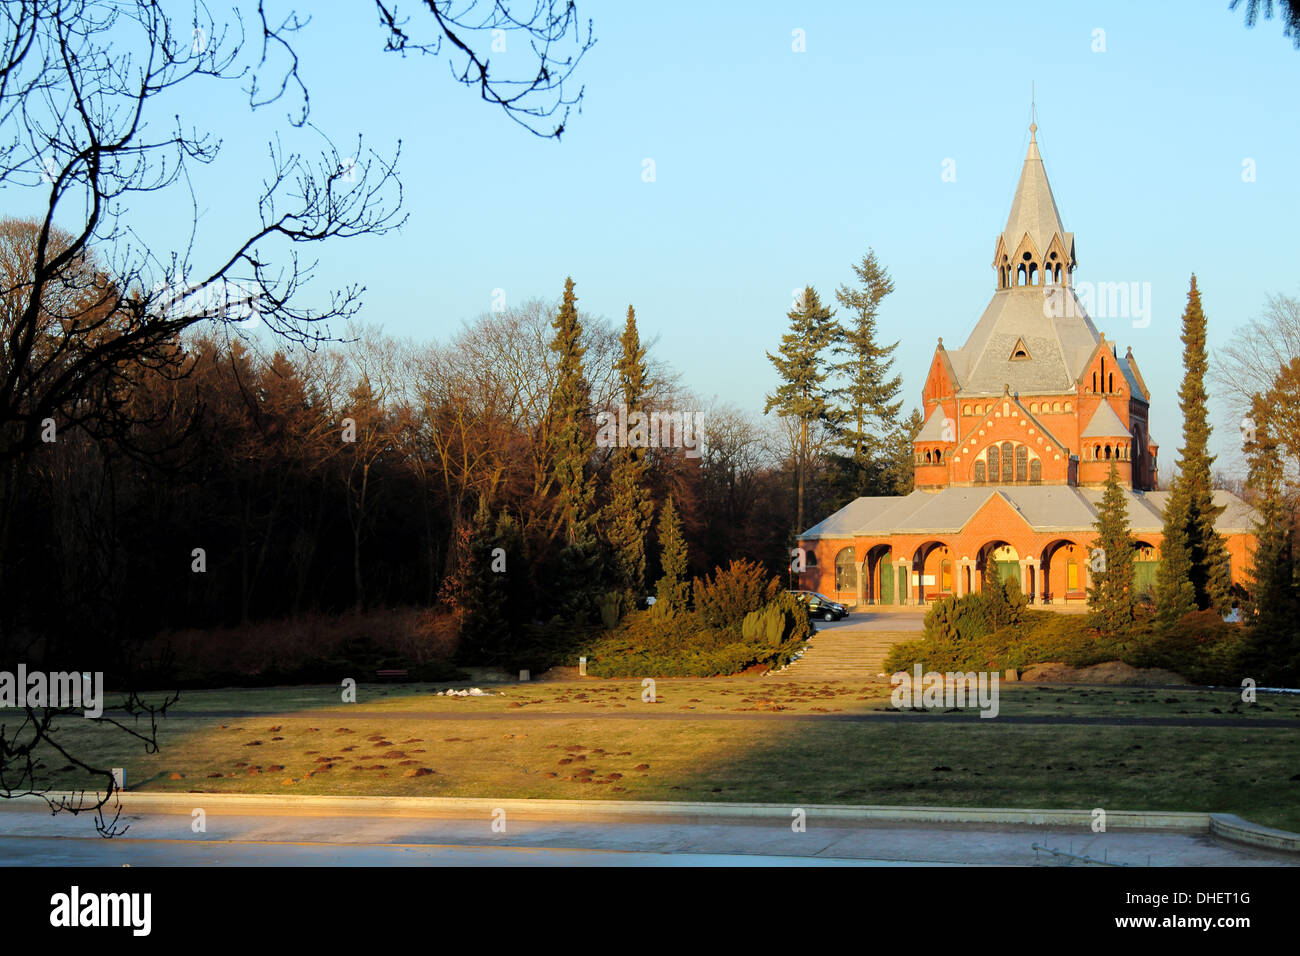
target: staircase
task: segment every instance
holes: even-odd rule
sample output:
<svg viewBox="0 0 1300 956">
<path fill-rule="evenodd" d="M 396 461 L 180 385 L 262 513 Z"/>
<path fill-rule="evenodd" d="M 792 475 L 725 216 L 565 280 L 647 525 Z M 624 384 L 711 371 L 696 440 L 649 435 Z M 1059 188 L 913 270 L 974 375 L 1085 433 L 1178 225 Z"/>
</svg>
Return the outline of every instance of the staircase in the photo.
<svg viewBox="0 0 1300 956">
<path fill-rule="evenodd" d="M 795 682 L 824 681 L 861 681 L 874 679 L 883 671 L 883 662 L 890 648 L 900 642 L 917 639 L 922 635 L 916 631 L 845 630 L 820 630 L 815 634 L 803 656 L 781 672 L 767 676 L 765 680 Z"/>
</svg>

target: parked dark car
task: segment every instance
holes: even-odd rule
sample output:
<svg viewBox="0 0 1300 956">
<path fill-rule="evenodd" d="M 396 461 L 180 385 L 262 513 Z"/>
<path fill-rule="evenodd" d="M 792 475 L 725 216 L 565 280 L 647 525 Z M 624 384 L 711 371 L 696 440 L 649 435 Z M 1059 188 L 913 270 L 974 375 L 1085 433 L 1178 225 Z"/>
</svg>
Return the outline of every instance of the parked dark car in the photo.
<svg viewBox="0 0 1300 956">
<path fill-rule="evenodd" d="M 836 621 L 848 616 L 849 610 L 846 605 L 833 601 L 826 596 L 818 592 L 797 590 L 789 592 L 808 605 L 810 616 L 819 617 L 825 621 Z"/>
</svg>

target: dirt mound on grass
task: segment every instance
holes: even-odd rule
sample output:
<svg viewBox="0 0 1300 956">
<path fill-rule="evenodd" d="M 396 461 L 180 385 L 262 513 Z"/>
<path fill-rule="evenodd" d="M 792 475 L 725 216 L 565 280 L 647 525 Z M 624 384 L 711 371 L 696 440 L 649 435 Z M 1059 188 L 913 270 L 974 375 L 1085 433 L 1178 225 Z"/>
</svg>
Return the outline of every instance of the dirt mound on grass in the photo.
<svg viewBox="0 0 1300 956">
<path fill-rule="evenodd" d="M 1021 681 L 1114 685 L 1138 685 L 1143 686 L 1177 684 L 1181 685 L 1189 683 L 1185 678 L 1172 671 L 1155 668 L 1139 669 L 1121 661 L 1109 661 L 1081 668 L 1072 667 L 1062 663 L 1044 663 L 1033 665 L 1023 670 L 1020 677 Z"/>
</svg>

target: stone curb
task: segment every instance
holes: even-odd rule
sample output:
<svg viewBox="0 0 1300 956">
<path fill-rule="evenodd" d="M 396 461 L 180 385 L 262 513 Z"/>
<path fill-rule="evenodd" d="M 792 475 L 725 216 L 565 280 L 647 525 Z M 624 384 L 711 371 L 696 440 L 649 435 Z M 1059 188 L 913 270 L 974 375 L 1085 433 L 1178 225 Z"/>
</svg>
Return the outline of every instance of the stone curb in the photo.
<svg viewBox="0 0 1300 956">
<path fill-rule="evenodd" d="M 788 823 L 796 806 L 753 803 L 698 803 L 666 801 L 559 800 L 364 796 L 354 797 L 261 794 L 176 793 L 125 792 L 121 797 L 123 812 L 190 813 L 195 806 L 239 813 L 456 817 L 491 816 L 496 809 L 521 819 L 562 819 L 689 822 L 747 821 Z M 1090 810 L 989 808 L 815 805 L 802 805 L 809 822 L 845 825 L 857 823 L 902 824 L 959 824 L 1073 827 L 1091 831 L 1093 816 Z M 1231 814 L 1158 811 L 1106 811 L 1107 829 L 1167 830 L 1206 833 L 1229 842 L 1300 854 L 1300 834 L 1265 827 Z M 39 795 L 0 801 L 0 811 L 46 805 Z M 76 795 L 51 793 L 52 798 Z"/>
<path fill-rule="evenodd" d="M 1232 814 L 1210 814 L 1210 834 L 1226 841 L 1286 852 L 1300 854 L 1300 834 L 1271 828 L 1256 824 Z"/>
</svg>

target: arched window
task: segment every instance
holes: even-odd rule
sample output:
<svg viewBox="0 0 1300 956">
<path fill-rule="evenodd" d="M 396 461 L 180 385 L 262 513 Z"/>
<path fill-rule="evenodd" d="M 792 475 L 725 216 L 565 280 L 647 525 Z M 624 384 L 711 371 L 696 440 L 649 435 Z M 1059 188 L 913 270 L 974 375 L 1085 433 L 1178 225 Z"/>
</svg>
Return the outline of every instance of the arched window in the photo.
<svg viewBox="0 0 1300 956">
<path fill-rule="evenodd" d="M 1030 462 L 1029 470 L 1030 482 L 1035 483 L 1041 482 L 1042 478 L 1042 464 L 1040 459 L 1035 459 Z"/>
<path fill-rule="evenodd" d="M 981 461 L 976 461 L 974 468 L 974 481 L 977 483 L 984 483 L 986 480 L 986 468 L 985 463 Z"/>
<path fill-rule="evenodd" d="M 1107 389 L 1108 393 L 1114 393 L 1113 372 L 1108 374 L 1108 384 Z"/>
<path fill-rule="evenodd" d="M 1014 481 L 1014 472 L 1013 449 L 1012 443 L 1008 442 L 1003 442 L 1001 449 L 1002 464 L 1001 467 L 1001 481 L 1004 483 L 1010 483 Z"/>
<path fill-rule="evenodd" d="M 1094 460 L 1100 460 L 1102 452 L 1101 446 L 1099 444 L 1094 446 L 1093 456 Z"/>
<path fill-rule="evenodd" d="M 1020 264 L 1017 268 L 1016 275 L 1016 285 L 1019 286 L 1025 285 L 1026 273 L 1026 268 L 1024 264 Z"/>
<path fill-rule="evenodd" d="M 1000 472 L 1000 458 L 998 446 L 992 444 L 987 451 L 989 481 L 997 482 Z"/>
<path fill-rule="evenodd" d="M 1052 405 L 1052 412 L 1057 413 L 1061 412 L 1061 406 L 1060 402 L 1053 402 Z"/>
<path fill-rule="evenodd" d="M 935 450 L 935 464 L 943 464 L 943 453 L 942 449 Z"/>
<path fill-rule="evenodd" d="M 1097 373 L 1095 370 L 1092 374 L 1092 391 L 1095 393 L 1097 390 Z"/>
<path fill-rule="evenodd" d="M 835 559 L 835 588 L 837 592 L 855 591 L 857 583 L 855 555 L 853 547 L 846 547 L 838 552 Z"/>
<path fill-rule="evenodd" d="M 1036 263 L 1031 262 L 1029 266 L 1028 277 L 1028 284 L 1033 285 L 1039 285 L 1038 268 Z"/>
<path fill-rule="evenodd" d="M 931 457 L 931 453 L 928 449 L 925 453 L 925 460 L 926 464 L 930 464 L 932 459 Z"/>
<path fill-rule="evenodd" d="M 1018 483 L 1028 480 L 1028 451 L 1026 447 L 1022 445 L 1015 448 L 1015 479 Z"/>
</svg>

